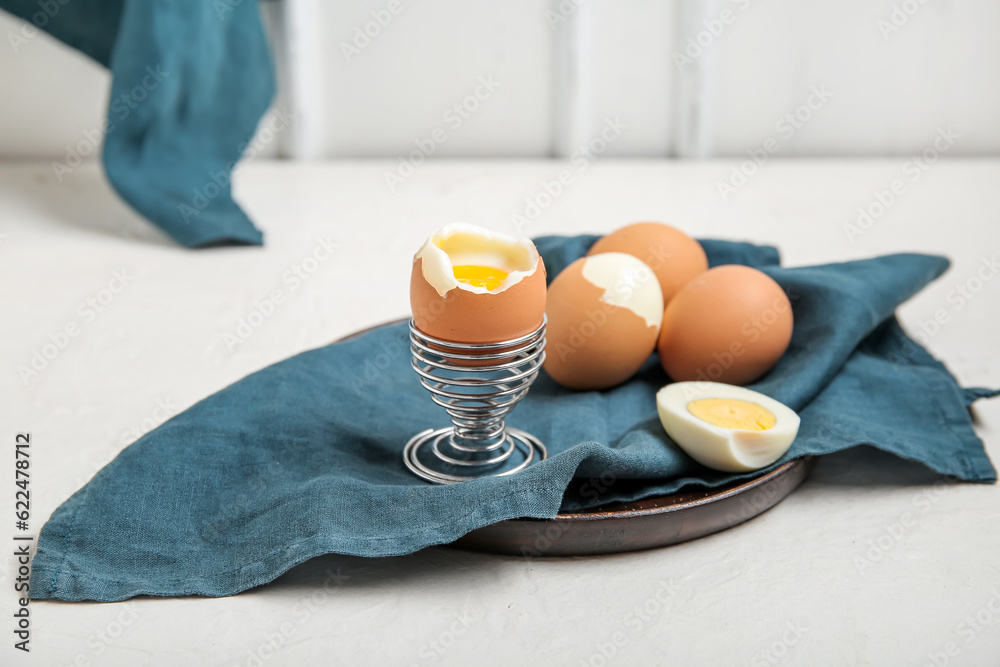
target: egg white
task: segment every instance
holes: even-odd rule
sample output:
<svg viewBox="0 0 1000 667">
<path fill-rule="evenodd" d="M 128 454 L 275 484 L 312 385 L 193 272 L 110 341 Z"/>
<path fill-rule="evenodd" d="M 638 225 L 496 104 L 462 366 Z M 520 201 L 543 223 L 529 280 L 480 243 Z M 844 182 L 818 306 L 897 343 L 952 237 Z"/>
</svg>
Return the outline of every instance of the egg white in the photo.
<svg viewBox="0 0 1000 667">
<path fill-rule="evenodd" d="M 760 393 L 742 387 L 720 383 L 692 381 L 672 383 L 661 389 L 656 396 L 657 408 L 661 423 L 672 440 L 694 459 L 706 466 L 723 472 L 747 472 L 767 467 L 786 453 L 797 435 L 801 419 L 795 412 L 780 402 Z M 736 399 L 755 403 L 771 412 L 776 418 L 775 426 L 761 431 L 723 428 L 706 422 L 690 413 L 687 406 L 691 401 L 708 398 Z"/>
<path fill-rule="evenodd" d="M 441 297 L 453 289 L 460 289 L 477 294 L 496 293 L 508 289 L 536 271 L 538 267 L 540 258 L 532 241 L 527 238 L 518 238 L 484 229 L 474 225 L 458 222 L 442 227 L 430 237 L 416 254 L 413 260 L 422 259 L 422 275 Z M 507 273 L 505 280 L 494 290 L 459 282 L 454 276 L 454 266 L 471 265 L 497 268 Z M 441 245 L 449 246 L 446 251 Z"/>
<path fill-rule="evenodd" d="M 634 256 L 617 252 L 607 252 L 585 257 L 582 272 L 583 277 L 592 284 L 605 290 L 601 300 L 612 305 L 628 309 L 644 319 L 649 326 L 661 327 L 664 310 L 664 304 L 662 290 L 655 274 L 646 264 Z"/>
</svg>

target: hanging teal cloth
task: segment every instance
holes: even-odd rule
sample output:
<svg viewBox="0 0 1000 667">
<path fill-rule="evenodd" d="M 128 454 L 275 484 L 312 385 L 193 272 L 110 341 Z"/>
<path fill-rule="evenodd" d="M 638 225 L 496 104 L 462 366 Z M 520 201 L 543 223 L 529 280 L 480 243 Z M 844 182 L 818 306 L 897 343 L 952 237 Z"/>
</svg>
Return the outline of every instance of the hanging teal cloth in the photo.
<svg viewBox="0 0 1000 667">
<path fill-rule="evenodd" d="M 0 0 L 0 7 L 40 28 L 111 69 L 113 80 L 107 118 L 99 133 L 104 135 L 104 166 L 110 182 L 129 204 L 180 243 L 191 248 L 225 244 L 261 244 L 262 236 L 231 196 L 231 171 L 252 140 L 258 123 L 273 98 L 275 87 L 272 61 L 256 0 Z M 30 29 L 8 35 L 11 47 L 18 51 Z"/>
</svg>

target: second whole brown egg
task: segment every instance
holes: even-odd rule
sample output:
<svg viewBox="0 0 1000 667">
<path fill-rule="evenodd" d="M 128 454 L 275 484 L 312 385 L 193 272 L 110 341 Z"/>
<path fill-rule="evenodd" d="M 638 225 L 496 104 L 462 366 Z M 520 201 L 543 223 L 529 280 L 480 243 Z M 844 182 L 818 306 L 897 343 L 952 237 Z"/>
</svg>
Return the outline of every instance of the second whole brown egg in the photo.
<svg viewBox="0 0 1000 667">
<path fill-rule="evenodd" d="M 657 348 L 664 371 L 675 381 L 714 381 L 743 386 L 758 379 L 774 366 L 787 349 L 792 336 L 793 318 L 790 300 L 780 285 L 766 274 L 754 268 L 738 265 L 724 265 L 706 271 L 679 290 L 665 310 Z"/>
</svg>

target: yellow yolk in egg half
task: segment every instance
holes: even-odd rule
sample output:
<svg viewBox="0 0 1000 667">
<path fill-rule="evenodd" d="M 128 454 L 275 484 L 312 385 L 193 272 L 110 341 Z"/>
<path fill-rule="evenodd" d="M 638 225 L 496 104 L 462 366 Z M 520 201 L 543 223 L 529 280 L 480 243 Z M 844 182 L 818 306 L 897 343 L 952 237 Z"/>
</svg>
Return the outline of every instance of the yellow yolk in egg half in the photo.
<svg viewBox="0 0 1000 667">
<path fill-rule="evenodd" d="M 689 402 L 687 406 L 689 412 L 697 418 L 721 428 L 757 431 L 763 431 L 772 428 L 777 422 L 775 415 L 765 408 L 753 402 L 729 398 L 706 398 Z"/>
</svg>

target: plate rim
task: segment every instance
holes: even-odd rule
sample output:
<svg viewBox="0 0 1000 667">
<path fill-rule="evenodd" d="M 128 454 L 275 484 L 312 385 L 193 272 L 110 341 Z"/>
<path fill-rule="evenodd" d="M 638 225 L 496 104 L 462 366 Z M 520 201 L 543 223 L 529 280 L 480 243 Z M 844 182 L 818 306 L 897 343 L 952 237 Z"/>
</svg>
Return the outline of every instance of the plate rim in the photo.
<svg viewBox="0 0 1000 667">
<path fill-rule="evenodd" d="M 673 513 L 726 500 L 731 497 L 749 492 L 753 489 L 797 471 L 803 466 L 808 467 L 813 457 L 808 456 L 790 460 L 767 472 L 735 486 L 727 487 L 716 493 L 711 493 L 703 498 L 681 503 L 643 509 L 628 510 L 620 509 L 601 511 L 599 506 L 595 506 L 591 512 L 561 512 L 550 519 L 539 519 L 527 517 L 507 520 L 546 521 L 560 520 L 565 521 L 590 521 L 610 519 L 622 519 Z M 619 501 L 619 504 L 627 504 L 645 501 L 670 498 L 673 494 L 658 494 L 630 501 Z M 808 468 L 801 471 L 807 475 Z M 713 487 L 702 487 L 710 490 Z"/>
</svg>

